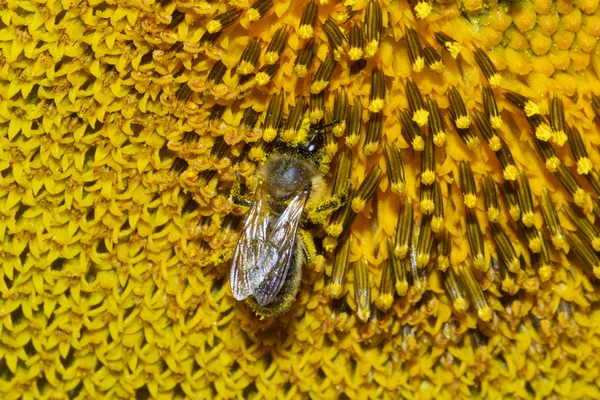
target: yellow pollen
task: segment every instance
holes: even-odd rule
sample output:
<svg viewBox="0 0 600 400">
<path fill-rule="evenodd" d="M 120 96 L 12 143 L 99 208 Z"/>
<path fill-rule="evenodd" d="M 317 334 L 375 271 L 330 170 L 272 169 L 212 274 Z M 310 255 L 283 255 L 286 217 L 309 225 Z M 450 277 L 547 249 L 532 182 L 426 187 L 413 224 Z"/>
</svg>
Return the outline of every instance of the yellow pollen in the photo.
<svg viewBox="0 0 600 400">
<path fill-rule="evenodd" d="M 424 141 L 422 137 L 420 136 L 418 136 L 413 139 L 412 144 L 413 149 L 417 151 L 422 151 L 424 148 Z"/>
<path fill-rule="evenodd" d="M 458 129 L 466 129 L 470 126 L 471 122 L 470 118 L 467 114 L 466 116 L 460 116 L 460 117 L 456 119 L 455 123 Z"/>
<path fill-rule="evenodd" d="M 552 131 L 550 127 L 546 124 L 542 124 L 536 128 L 535 134 L 537 138 L 538 139 L 542 141 L 547 141 L 551 139 L 552 137 Z"/>
<path fill-rule="evenodd" d="M 456 59 L 461 51 L 462 51 L 462 45 L 457 42 L 446 42 L 445 45 L 448 50 L 453 58 Z"/>
<path fill-rule="evenodd" d="M 266 85 L 271 80 L 270 75 L 264 72 L 260 72 L 256 74 L 255 79 L 255 80 L 258 85 Z"/>
<path fill-rule="evenodd" d="M 475 207 L 477 202 L 477 198 L 475 194 L 469 194 L 471 193 L 464 195 L 464 202 L 465 206 L 469 208 L 473 208 Z"/>
<path fill-rule="evenodd" d="M 221 22 L 216 20 L 211 20 L 206 26 L 207 31 L 212 34 L 213 33 L 219 32 L 222 28 Z"/>
<path fill-rule="evenodd" d="M 577 162 L 577 170 L 578 174 L 585 175 L 586 175 L 592 170 L 593 166 L 592 162 L 591 162 L 590 158 L 586 157 L 581 157 Z"/>
<path fill-rule="evenodd" d="M 435 179 L 436 176 L 434 171 L 429 170 L 425 170 L 421 175 L 421 182 L 426 185 L 430 185 L 434 183 Z"/>
<path fill-rule="evenodd" d="M 311 38 L 313 36 L 314 30 L 312 26 L 310 25 L 303 25 L 299 27 L 298 34 L 301 37 L 299 38 L 307 39 Z"/>
<path fill-rule="evenodd" d="M 279 59 L 279 54 L 276 52 L 269 52 L 264 55 L 265 63 L 271 65 L 276 63 Z"/>
<path fill-rule="evenodd" d="M 568 138 L 564 131 L 554 131 L 553 134 L 552 141 L 561 147 L 567 142 Z"/>
<path fill-rule="evenodd" d="M 497 73 L 490 77 L 489 81 L 492 88 L 498 88 L 502 83 L 503 78 L 502 77 L 500 74 Z"/>
<path fill-rule="evenodd" d="M 518 205 L 512 205 L 509 210 L 509 213 L 514 221 L 517 221 L 520 217 L 520 209 Z"/>
<path fill-rule="evenodd" d="M 433 201 L 428 199 L 425 199 L 420 202 L 420 208 L 422 213 L 427 215 L 432 213 L 435 207 L 435 205 Z"/>
<path fill-rule="evenodd" d="M 399 194 L 403 194 L 404 192 L 405 187 L 405 183 L 401 182 L 396 182 L 391 185 L 391 189 L 394 193 Z"/>
<path fill-rule="evenodd" d="M 378 98 L 370 102 L 368 109 L 373 113 L 377 113 L 380 112 L 383 108 L 385 103 L 383 99 L 379 98 Z"/>
<path fill-rule="evenodd" d="M 592 246 L 596 252 L 600 251 L 600 237 L 597 237 L 592 240 Z"/>
<path fill-rule="evenodd" d="M 540 108 L 538 104 L 532 101 L 528 101 L 525 105 L 524 110 L 525 114 L 529 117 L 530 117 L 536 114 L 540 114 Z"/>
<path fill-rule="evenodd" d="M 534 253 L 538 253 L 541 251 L 542 247 L 542 242 L 541 238 L 534 238 L 536 239 L 532 239 L 529 243 L 529 246 L 530 250 Z"/>
<path fill-rule="evenodd" d="M 294 72 L 297 77 L 302 78 L 306 76 L 308 72 L 307 66 L 299 64 L 294 67 Z"/>
<path fill-rule="evenodd" d="M 247 17 L 250 22 L 258 21 L 261 17 L 259 11 L 253 8 L 250 8 L 247 12 Z"/>
<path fill-rule="evenodd" d="M 498 222 L 500 217 L 500 211 L 499 209 L 494 207 L 490 207 L 487 211 L 489 221 L 492 222 Z"/>
<path fill-rule="evenodd" d="M 242 75 L 247 75 L 249 74 L 254 70 L 255 66 L 251 63 L 246 61 L 242 61 L 238 66 L 237 68 L 237 72 Z"/>
<path fill-rule="evenodd" d="M 438 72 L 442 72 L 444 68 L 444 65 L 442 61 L 437 61 L 430 65 L 430 68 L 434 71 Z"/>
<path fill-rule="evenodd" d="M 494 116 L 490 118 L 490 121 L 492 128 L 496 129 L 500 129 L 504 126 L 502 118 L 498 115 L 499 116 Z"/>
<path fill-rule="evenodd" d="M 554 172 L 557 170 L 561 163 L 558 157 L 552 156 L 554 157 L 549 158 L 545 163 L 546 167 L 550 172 Z"/>
<path fill-rule="evenodd" d="M 412 120 L 417 123 L 420 127 L 422 127 L 426 125 L 428 121 L 429 112 L 423 109 L 418 109 L 413 115 L 413 116 Z"/>
<path fill-rule="evenodd" d="M 277 134 L 277 130 L 274 128 L 266 128 L 263 132 L 263 140 L 267 142 L 270 142 L 274 140 Z"/>
<path fill-rule="evenodd" d="M 439 147 L 440 147 L 444 145 L 446 141 L 447 135 L 445 132 L 441 131 L 436 134 L 433 137 L 434 144 Z"/>
<path fill-rule="evenodd" d="M 328 85 L 329 83 L 326 81 L 319 81 L 315 82 L 311 85 L 310 90 L 312 94 L 317 94 L 324 90 Z"/>
<path fill-rule="evenodd" d="M 395 283 L 395 288 L 397 292 L 400 296 L 405 296 L 407 292 L 408 288 L 408 283 L 405 281 L 400 281 Z"/>
<path fill-rule="evenodd" d="M 582 188 L 578 188 L 575 193 L 573 197 L 576 204 L 581 207 L 584 207 L 587 201 L 588 195 Z"/>
<path fill-rule="evenodd" d="M 445 223 L 443 218 L 441 217 L 433 217 L 431 221 L 431 228 L 434 233 L 439 233 L 444 227 Z"/>
<path fill-rule="evenodd" d="M 425 19 L 431 13 L 432 9 L 431 5 L 427 2 L 419 2 L 415 7 L 415 12 L 417 13 L 417 17 L 421 19 Z"/>
<path fill-rule="evenodd" d="M 425 65 L 425 59 L 422 57 L 420 57 L 416 59 L 412 66 L 412 67 L 415 72 L 419 72 L 422 71 Z"/>
<path fill-rule="evenodd" d="M 500 138 L 496 135 L 494 135 L 489 141 L 489 146 L 492 151 L 496 152 L 500 150 L 502 146 Z"/>
<path fill-rule="evenodd" d="M 374 56 L 377 52 L 379 47 L 380 42 L 376 40 L 374 40 L 366 44 L 364 52 L 364 57 L 366 58 L 370 58 Z"/>
<path fill-rule="evenodd" d="M 525 226 L 527 227 L 531 227 L 533 226 L 535 217 L 533 212 L 526 212 L 528 213 L 523 213 L 522 217 L 522 221 Z"/>
<path fill-rule="evenodd" d="M 348 51 L 348 55 L 350 59 L 350 60 L 355 61 L 360 60 L 363 56 L 364 53 L 362 49 L 357 47 L 353 47 Z"/>
</svg>

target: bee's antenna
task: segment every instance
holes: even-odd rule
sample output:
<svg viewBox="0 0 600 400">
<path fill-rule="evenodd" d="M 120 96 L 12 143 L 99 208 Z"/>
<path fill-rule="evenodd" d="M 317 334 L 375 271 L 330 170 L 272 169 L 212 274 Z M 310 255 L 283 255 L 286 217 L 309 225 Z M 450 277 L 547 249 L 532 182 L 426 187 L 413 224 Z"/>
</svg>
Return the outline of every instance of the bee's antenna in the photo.
<svg viewBox="0 0 600 400">
<path fill-rule="evenodd" d="M 324 130 L 341 122 L 343 121 L 341 120 L 338 120 L 325 124 L 315 127 L 314 130 L 320 131 Z"/>
</svg>

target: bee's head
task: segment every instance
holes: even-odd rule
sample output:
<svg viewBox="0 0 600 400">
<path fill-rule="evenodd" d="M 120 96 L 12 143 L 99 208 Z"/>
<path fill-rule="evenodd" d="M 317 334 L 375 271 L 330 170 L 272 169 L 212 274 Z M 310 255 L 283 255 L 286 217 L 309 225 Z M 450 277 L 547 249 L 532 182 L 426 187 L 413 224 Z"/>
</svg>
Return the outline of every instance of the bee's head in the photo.
<svg viewBox="0 0 600 400">
<path fill-rule="evenodd" d="M 278 143 L 278 151 L 285 154 L 294 154 L 301 158 L 314 160 L 318 164 L 320 160 L 325 141 L 325 133 L 328 128 L 340 122 L 341 121 L 335 121 L 330 123 L 319 125 L 312 125 L 308 132 L 306 140 L 296 146 L 292 147 L 284 143 Z"/>
</svg>

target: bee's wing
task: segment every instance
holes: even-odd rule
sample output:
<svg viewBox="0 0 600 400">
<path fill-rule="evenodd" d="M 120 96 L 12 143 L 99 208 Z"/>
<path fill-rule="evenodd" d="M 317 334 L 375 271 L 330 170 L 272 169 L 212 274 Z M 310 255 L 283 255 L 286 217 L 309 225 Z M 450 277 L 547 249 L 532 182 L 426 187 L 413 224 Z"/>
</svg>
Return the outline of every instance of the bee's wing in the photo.
<svg viewBox="0 0 600 400">
<path fill-rule="evenodd" d="M 269 253 L 269 250 L 265 250 L 267 228 L 270 220 L 269 215 L 265 208 L 264 199 L 261 186 L 256 191 L 255 199 L 245 222 L 234 252 L 230 276 L 230 283 L 233 295 L 238 300 L 243 300 L 253 294 L 257 286 L 264 278 L 266 271 L 261 269 L 261 259 L 264 253 Z"/>
<path fill-rule="evenodd" d="M 291 263 L 294 262 L 292 255 L 296 248 L 296 243 L 297 231 L 308 196 L 308 191 L 303 191 L 292 199 L 269 233 L 269 237 L 266 242 L 259 260 L 260 264 L 266 273 L 264 277 L 255 289 L 253 295 L 259 304 L 264 306 L 270 303 L 280 291 L 284 283 Z"/>
</svg>

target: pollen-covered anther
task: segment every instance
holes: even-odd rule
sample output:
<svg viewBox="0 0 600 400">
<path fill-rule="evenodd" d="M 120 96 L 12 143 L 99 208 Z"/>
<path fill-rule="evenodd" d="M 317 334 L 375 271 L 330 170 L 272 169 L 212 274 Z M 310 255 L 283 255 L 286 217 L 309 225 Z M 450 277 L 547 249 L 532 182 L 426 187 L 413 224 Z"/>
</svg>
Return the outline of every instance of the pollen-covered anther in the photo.
<svg viewBox="0 0 600 400">
<path fill-rule="evenodd" d="M 278 93 L 270 97 L 269 104 L 266 111 L 265 116 L 263 135 L 263 140 L 267 142 L 273 141 L 277 135 L 277 131 L 281 123 L 283 111 L 284 101 L 284 96 L 282 93 Z"/>
<path fill-rule="evenodd" d="M 502 82 L 502 76 L 498 72 L 496 68 L 488 56 L 483 50 L 478 47 L 475 47 L 474 54 L 477 62 L 481 70 L 486 78 L 490 84 L 493 89 L 499 87 Z"/>
<path fill-rule="evenodd" d="M 390 182 L 390 186 L 392 191 L 397 194 L 403 194 L 405 189 L 405 185 L 404 168 L 399 150 L 395 145 L 384 142 L 384 154 L 388 178 Z"/>
<path fill-rule="evenodd" d="M 214 34 L 219 32 L 233 24 L 239 17 L 242 13 L 243 9 L 233 9 L 226 12 L 215 17 L 207 23 L 206 27 L 208 34 Z"/>
<path fill-rule="evenodd" d="M 396 230 L 396 239 L 394 253 L 399 259 L 404 259 L 408 254 L 410 248 L 413 228 L 413 206 L 411 197 L 407 197 L 400 202 L 400 210 Z"/>
<path fill-rule="evenodd" d="M 365 40 L 366 44 L 364 50 L 364 58 L 371 58 L 377 53 L 381 40 L 383 25 L 383 14 L 379 0 L 369 0 L 365 9 L 364 14 Z"/>
<path fill-rule="evenodd" d="M 425 65 L 425 58 L 423 53 L 423 48 L 417 34 L 416 30 L 411 27 L 406 26 L 405 31 L 408 48 L 409 58 L 411 62 L 412 67 L 415 72 L 419 72 L 422 71 Z"/>
<path fill-rule="evenodd" d="M 430 185 L 434 182 L 436 177 L 435 170 L 435 150 L 432 135 L 427 135 L 426 137 L 424 150 L 421 157 L 421 175 L 420 179 L 422 184 L 426 185 Z"/>
<path fill-rule="evenodd" d="M 256 67 L 260 53 L 260 41 L 256 39 L 250 41 L 246 46 L 242 54 L 240 61 L 237 66 L 237 73 L 241 75 L 247 75 L 253 72 Z"/>
<path fill-rule="evenodd" d="M 536 103 L 531 100 L 527 97 L 518 93 L 510 91 L 505 91 L 504 95 L 511 103 L 521 110 L 524 111 L 527 117 L 532 117 L 535 115 L 541 116 L 540 113 L 540 106 Z"/>
<path fill-rule="evenodd" d="M 349 48 L 348 55 L 351 61 L 356 61 L 362 59 L 364 55 L 364 47 L 365 47 L 363 31 L 359 24 L 355 23 L 352 23 L 349 34 Z"/>
<path fill-rule="evenodd" d="M 246 12 L 247 17 L 250 22 L 253 22 L 258 20 L 265 16 L 272 6 L 273 6 L 274 0 L 257 0 Z"/>
<path fill-rule="evenodd" d="M 299 25 L 298 30 L 298 34 L 300 37 L 305 39 L 312 38 L 316 24 L 317 20 L 318 12 L 318 6 L 317 2 L 313 0 L 308 3 L 304 9 Z"/>
<path fill-rule="evenodd" d="M 433 136 L 433 141 L 436 146 L 440 147 L 444 145 L 446 141 L 447 135 L 444 121 L 437 103 L 435 100 L 428 96 L 427 99 L 427 104 L 430 134 L 434 135 Z"/>
<path fill-rule="evenodd" d="M 419 236 L 417 246 L 416 256 L 415 260 L 418 268 L 423 268 L 429 263 L 430 257 L 431 249 L 433 245 L 433 236 L 431 226 L 431 215 L 427 215 L 422 219 L 422 223 L 419 229 Z"/>
<path fill-rule="evenodd" d="M 369 120 L 367 123 L 367 129 L 364 146 L 362 152 L 364 156 L 368 156 L 374 153 L 378 149 L 382 134 L 383 130 L 383 112 L 374 113 L 370 112 L 369 115 Z"/>
<path fill-rule="evenodd" d="M 566 238 L 570 247 L 579 259 L 597 279 L 600 279 L 600 259 L 596 251 L 595 252 L 590 243 L 577 233 L 565 231 Z"/>
<path fill-rule="evenodd" d="M 405 265 L 407 259 L 401 260 L 396 256 L 392 239 L 388 238 L 386 242 L 387 243 L 388 259 L 388 264 L 392 271 L 394 277 L 395 285 L 396 292 L 401 296 L 406 296 L 408 288 L 408 284 L 406 274 L 407 269 Z"/>
<path fill-rule="evenodd" d="M 361 100 L 358 98 L 354 100 L 354 103 L 350 109 L 348 118 L 349 122 L 347 128 L 346 136 L 345 141 L 347 147 L 352 148 L 358 144 L 360 137 L 360 132 L 362 124 L 362 105 Z"/>
<path fill-rule="evenodd" d="M 450 264 L 451 239 L 450 234 L 447 230 L 443 230 L 442 234 L 437 238 L 437 251 L 436 268 L 444 272 L 446 271 Z"/>
<path fill-rule="evenodd" d="M 412 146 L 415 151 L 422 151 L 425 144 L 420 132 L 418 126 L 412 119 L 408 111 L 406 110 L 400 110 L 400 117 L 402 128 L 401 132 L 406 142 Z"/>
<path fill-rule="evenodd" d="M 517 273 L 520 269 L 520 262 L 515 250 L 510 240 L 502 227 L 498 224 L 492 223 L 490 226 L 490 231 L 495 244 L 498 255 L 504 264 L 508 268 L 510 272 Z"/>
<path fill-rule="evenodd" d="M 475 211 L 471 209 L 466 209 L 466 226 L 467 236 L 473 258 L 473 264 L 480 270 L 485 271 L 489 268 L 485 263 L 485 251 L 482 234 L 480 229 L 479 224 Z"/>
<path fill-rule="evenodd" d="M 269 65 L 262 66 L 256 74 L 254 79 L 257 85 L 262 86 L 268 84 L 278 72 L 281 64 L 277 64 Z"/>
<path fill-rule="evenodd" d="M 468 295 L 464 286 L 462 282 L 459 278 L 455 270 L 455 266 L 448 266 L 444 273 L 444 285 L 448 294 L 452 301 L 454 309 L 459 312 L 465 312 L 469 306 Z"/>
<path fill-rule="evenodd" d="M 442 32 L 436 32 L 435 37 L 439 44 L 446 48 L 451 55 L 453 59 L 457 59 L 458 56 L 464 47 L 454 39 Z"/>
<path fill-rule="evenodd" d="M 336 22 L 330 18 L 328 18 L 323 25 L 323 29 L 326 35 L 335 60 L 339 61 L 347 43 L 347 39 L 337 22 Z"/>
<path fill-rule="evenodd" d="M 562 209 L 563 211 L 578 229 L 578 232 L 582 234 L 592 246 L 595 251 L 600 251 L 600 232 L 593 223 L 589 221 L 587 217 L 578 209 L 568 202 L 564 202 Z"/>
<path fill-rule="evenodd" d="M 280 57 L 284 50 L 288 39 L 289 33 L 289 29 L 286 27 L 280 27 L 275 33 L 265 53 L 264 58 L 266 64 L 274 64 L 278 62 Z"/>
<path fill-rule="evenodd" d="M 383 71 L 380 67 L 376 67 L 373 71 L 372 75 L 371 84 L 370 94 L 369 99 L 369 106 L 368 108 L 370 112 L 375 113 L 382 111 L 385 104 L 386 88 L 386 84 L 384 75 Z"/>
<path fill-rule="evenodd" d="M 420 92 L 417 86 L 413 81 L 409 79 L 406 83 L 406 92 L 410 109 L 412 113 L 412 120 L 417 123 L 417 125 L 421 127 L 426 125 L 428 121 L 429 116 L 429 112 L 425 108 L 423 100 Z"/>
<path fill-rule="evenodd" d="M 470 128 L 471 120 L 468 114 L 464 103 L 458 91 L 455 87 L 451 87 L 449 90 L 450 112 L 452 116 L 452 119 L 457 129 L 465 129 Z"/>
<path fill-rule="evenodd" d="M 459 278 L 465 287 L 480 319 L 484 321 L 489 321 L 492 316 L 492 311 L 488 304 L 484 294 L 480 286 L 471 269 L 468 265 L 463 264 L 458 267 L 458 272 Z"/>
<path fill-rule="evenodd" d="M 588 175 L 590 172 L 595 171 L 594 165 L 589 157 L 581 136 L 579 132 L 576 128 L 568 127 L 566 129 L 571 150 L 572 153 L 577 163 L 577 173 L 581 175 Z M 595 182 L 590 178 L 590 182 L 596 190 Z"/>
<path fill-rule="evenodd" d="M 326 59 L 322 63 L 312 77 L 311 80 L 310 92 L 314 94 L 318 93 L 325 89 L 329 84 L 333 75 L 337 63 L 331 55 L 328 55 Z"/>
<path fill-rule="evenodd" d="M 293 71 L 297 77 L 302 78 L 306 76 L 311 66 L 317 51 L 318 46 L 316 41 L 313 39 L 308 40 L 300 51 L 296 58 L 294 67 Z"/>
<path fill-rule="evenodd" d="M 444 216 L 444 209 L 443 198 L 442 194 L 441 187 L 439 180 L 435 179 L 433 186 L 433 190 L 434 212 L 431 221 L 431 230 L 435 233 L 441 232 L 445 225 Z"/>
<path fill-rule="evenodd" d="M 336 250 L 331 274 L 331 278 L 328 289 L 328 293 L 331 298 L 340 298 L 344 293 L 344 285 L 349 263 L 349 257 L 352 240 L 352 235 L 348 235 L 342 242 L 340 246 Z"/>
<path fill-rule="evenodd" d="M 392 305 L 394 298 L 394 274 L 392 264 L 390 260 L 384 262 L 379 288 L 379 293 L 377 298 L 375 302 L 376 306 L 381 310 L 385 310 L 389 309 Z"/>
<path fill-rule="evenodd" d="M 324 113 L 325 107 L 325 92 L 321 92 L 317 94 L 310 94 L 309 101 L 309 105 L 310 111 L 309 116 L 311 124 L 316 124 L 324 118 L 325 112 Z"/>
<path fill-rule="evenodd" d="M 304 118 L 306 107 L 306 99 L 302 96 L 298 96 L 294 105 L 290 110 L 288 118 L 282 131 L 281 132 L 280 139 L 284 142 L 296 145 L 303 142 L 306 138 L 307 133 L 310 128 L 310 121 L 308 118 Z"/>
<path fill-rule="evenodd" d="M 521 211 L 521 220 L 523 224 L 527 227 L 532 227 L 534 223 L 533 200 L 529 183 L 525 171 L 520 171 L 516 184 L 517 193 L 517 197 Z"/>
<path fill-rule="evenodd" d="M 432 70 L 437 72 L 441 72 L 444 68 L 444 64 L 441 57 L 433 47 L 429 46 L 425 46 L 423 49 L 426 65 Z"/>
<path fill-rule="evenodd" d="M 484 197 L 484 203 L 488 218 L 490 222 L 498 222 L 500 217 L 500 209 L 497 196 L 495 189 L 494 183 L 492 179 L 488 174 L 482 178 L 482 185 Z"/>
<path fill-rule="evenodd" d="M 564 237 L 557 213 L 549 193 L 548 189 L 544 187 L 542 190 L 542 195 L 540 199 L 540 205 L 542 212 L 545 225 L 550 235 L 554 247 L 558 250 L 563 248 L 564 244 Z"/>
<path fill-rule="evenodd" d="M 432 213 L 435 209 L 435 203 L 433 197 L 433 185 L 420 185 L 420 210 L 424 215 L 428 215 Z"/>
<path fill-rule="evenodd" d="M 521 216 L 521 209 L 519 205 L 517 196 L 516 191 L 512 182 L 506 182 L 503 184 L 498 184 L 497 187 L 500 193 L 502 198 L 505 205 L 508 210 L 511 217 L 514 221 L 518 221 Z"/>
<path fill-rule="evenodd" d="M 414 10 L 418 18 L 423 19 L 427 18 L 430 14 L 432 10 L 432 6 L 431 5 L 428 1 L 420 1 L 414 6 Z"/>
<path fill-rule="evenodd" d="M 352 201 L 352 208 L 355 213 L 359 213 L 363 210 L 366 203 L 374 194 L 378 186 L 383 174 L 379 167 L 373 167 L 366 176 L 356 192 L 355 198 Z"/>
<path fill-rule="evenodd" d="M 477 202 L 476 187 L 474 178 L 471 169 L 466 161 L 461 161 L 459 165 L 459 174 L 461 190 L 464 198 L 464 203 L 467 208 L 474 208 Z"/>
</svg>

